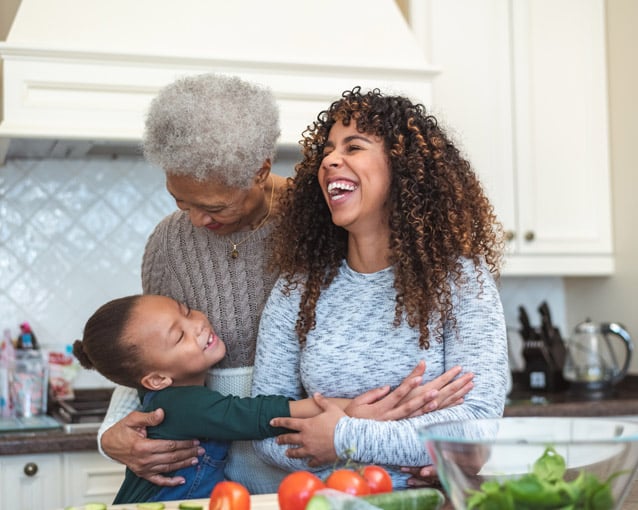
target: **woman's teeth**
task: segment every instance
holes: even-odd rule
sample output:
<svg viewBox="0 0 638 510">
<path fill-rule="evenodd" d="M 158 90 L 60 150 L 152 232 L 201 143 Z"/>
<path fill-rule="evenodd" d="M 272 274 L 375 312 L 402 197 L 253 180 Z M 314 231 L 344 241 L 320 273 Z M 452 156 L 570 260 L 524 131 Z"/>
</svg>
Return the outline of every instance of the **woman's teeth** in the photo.
<svg viewBox="0 0 638 510">
<path fill-rule="evenodd" d="M 327 189 L 329 195 L 333 198 L 337 198 L 343 196 L 344 192 L 349 192 L 353 191 L 357 189 L 357 185 L 353 183 L 346 181 L 335 181 L 328 184 Z"/>
</svg>

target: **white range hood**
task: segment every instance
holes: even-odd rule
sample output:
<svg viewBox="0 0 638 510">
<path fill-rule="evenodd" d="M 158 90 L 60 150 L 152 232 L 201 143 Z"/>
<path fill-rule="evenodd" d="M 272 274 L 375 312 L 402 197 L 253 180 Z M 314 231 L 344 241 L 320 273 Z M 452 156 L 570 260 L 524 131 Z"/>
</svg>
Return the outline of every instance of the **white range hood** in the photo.
<svg viewBox="0 0 638 510">
<path fill-rule="evenodd" d="M 435 72 L 393 0 L 22 0 L 6 42 L 0 44 L 0 57 L 3 62 L 3 117 L 0 126 L 0 163 L 5 157 L 9 139 L 59 140 L 76 147 L 91 147 L 95 142 L 136 143 L 141 139 L 146 108 L 158 89 L 182 75 L 215 71 L 235 75 L 272 87 L 281 108 L 283 146 L 296 145 L 304 128 L 343 91 L 357 85 L 401 93 L 428 104 L 431 99 L 431 82 Z"/>
</svg>

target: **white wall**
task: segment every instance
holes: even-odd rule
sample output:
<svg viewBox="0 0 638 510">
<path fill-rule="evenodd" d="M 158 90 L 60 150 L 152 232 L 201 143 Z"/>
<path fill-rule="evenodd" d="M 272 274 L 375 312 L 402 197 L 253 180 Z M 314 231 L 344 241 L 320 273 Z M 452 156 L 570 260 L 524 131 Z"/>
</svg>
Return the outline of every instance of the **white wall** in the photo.
<svg viewBox="0 0 638 510">
<path fill-rule="evenodd" d="M 576 324 L 588 316 L 597 321 L 613 321 L 622 323 L 638 342 L 638 221 L 638 159 L 636 149 L 638 141 L 638 101 L 636 97 L 638 89 L 638 59 L 635 52 L 638 47 L 638 3 L 634 0 L 607 0 L 607 41 L 609 84 L 610 134 L 613 216 L 616 270 L 613 276 L 606 278 L 565 278 L 567 319 L 570 324 Z M 632 362 L 631 373 L 638 373 L 638 351 Z"/>
</svg>

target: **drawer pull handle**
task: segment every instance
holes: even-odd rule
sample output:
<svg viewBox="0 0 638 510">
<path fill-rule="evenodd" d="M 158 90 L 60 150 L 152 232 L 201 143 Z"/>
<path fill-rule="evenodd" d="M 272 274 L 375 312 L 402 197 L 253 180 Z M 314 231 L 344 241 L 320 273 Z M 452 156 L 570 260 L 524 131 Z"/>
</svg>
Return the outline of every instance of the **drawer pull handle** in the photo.
<svg viewBox="0 0 638 510">
<path fill-rule="evenodd" d="M 38 466 L 36 463 L 30 462 L 26 464 L 25 465 L 23 469 L 25 475 L 31 477 L 36 475 L 38 471 Z"/>
</svg>

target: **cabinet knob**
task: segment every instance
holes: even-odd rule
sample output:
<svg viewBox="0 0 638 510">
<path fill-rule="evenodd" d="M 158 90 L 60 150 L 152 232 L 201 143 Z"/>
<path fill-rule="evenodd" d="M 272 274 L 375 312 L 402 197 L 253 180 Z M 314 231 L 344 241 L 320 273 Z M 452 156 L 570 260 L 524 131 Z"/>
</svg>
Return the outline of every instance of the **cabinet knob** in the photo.
<svg viewBox="0 0 638 510">
<path fill-rule="evenodd" d="M 534 240 L 535 239 L 535 235 L 533 231 L 529 231 L 525 233 L 524 238 L 525 240 L 529 242 Z"/>
<path fill-rule="evenodd" d="M 508 242 L 512 241 L 515 237 L 515 232 L 511 230 L 507 230 L 505 233 L 505 240 Z"/>
<path fill-rule="evenodd" d="M 24 474 L 30 477 L 34 476 L 37 474 L 38 470 L 38 466 L 35 462 L 30 462 L 26 464 L 25 465 L 23 469 Z"/>
</svg>

